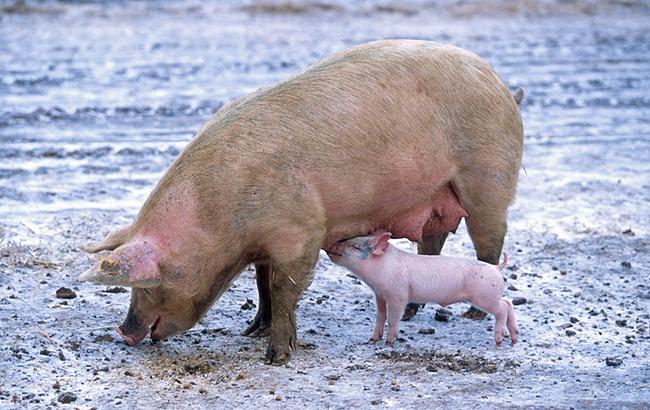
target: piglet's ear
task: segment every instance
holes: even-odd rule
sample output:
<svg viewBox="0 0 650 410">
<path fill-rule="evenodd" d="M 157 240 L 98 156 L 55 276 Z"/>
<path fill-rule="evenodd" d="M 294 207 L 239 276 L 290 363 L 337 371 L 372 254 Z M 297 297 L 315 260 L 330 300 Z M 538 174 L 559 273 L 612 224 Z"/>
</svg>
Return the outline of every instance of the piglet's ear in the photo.
<svg viewBox="0 0 650 410">
<path fill-rule="evenodd" d="M 391 237 L 391 232 L 383 232 L 383 233 L 374 238 L 372 245 L 373 251 L 372 253 L 375 255 L 382 255 L 387 249 L 389 245 L 388 241 Z"/>
<path fill-rule="evenodd" d="M 158 266 L 159 256 L 156 250 L 150 242 L 138 240 L 129 242 L 117 248 L 107 256 L 103 257 L 90 269 L 80 275 L 79 280 L 93 282 L 98 284 L 114 286 L 124 286 L 140 288 L 157 287 L 160 283 L 160 272 Z"/>
</svg>

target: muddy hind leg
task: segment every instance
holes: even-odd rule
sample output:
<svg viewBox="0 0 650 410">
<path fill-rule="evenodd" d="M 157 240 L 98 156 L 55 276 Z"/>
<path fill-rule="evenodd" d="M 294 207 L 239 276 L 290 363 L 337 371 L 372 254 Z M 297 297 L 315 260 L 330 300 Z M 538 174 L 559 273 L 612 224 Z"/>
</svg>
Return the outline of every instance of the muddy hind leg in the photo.
<svg viewBox="0 0 650 410">
<path fill-rule="evenodd" d="M 271 267 L 269 263 L 260 263 L 255 264 L 257 288 L 258 290 L 258 310 L 253 320 L 247 328 L 241 333 L 243 336 L 258 337 L 269 336 L 272 316 L 271 315 L 271 300 L 270 287 Z"/>
<path fill-rule="evenodd" d="M 505 208 L 502 214 L 482 215 L 472 215 L 466 219 L 468 231 L 474 245 L 478 259 L 493 265 L 498 265 L 503 246 L 505 235 L 507 230 L 506 213 Z M 466 318 L 475 319 L 485 319 L 486 313 L 471 306 L 462 316 Z"/>
<path fill-rule="evenodd" d="M 443 246 L 448 235 L 448 233 L 424 238 L 418 244 L 418 254 L 425 255 L 440 255 Z M 409 320 L 416 315 L 417 311 L 425 306 L 424 304 L 412 303 L 408 303 L 401 320 L 405 321 Z"/>
</svg>

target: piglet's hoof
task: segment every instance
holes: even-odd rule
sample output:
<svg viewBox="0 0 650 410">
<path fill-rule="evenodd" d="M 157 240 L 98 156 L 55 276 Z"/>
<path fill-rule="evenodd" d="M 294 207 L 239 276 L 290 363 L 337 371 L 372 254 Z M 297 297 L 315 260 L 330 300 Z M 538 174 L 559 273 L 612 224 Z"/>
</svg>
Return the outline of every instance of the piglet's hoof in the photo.
<svg viewBox="0 0 650 410">
<path fill-rule="evenodd" d="M 475 320 L 483 320 L 487 315 L 486 313 L 472 306 L 466 312 L 462 314 L 462 317 Z"/>
</svg>

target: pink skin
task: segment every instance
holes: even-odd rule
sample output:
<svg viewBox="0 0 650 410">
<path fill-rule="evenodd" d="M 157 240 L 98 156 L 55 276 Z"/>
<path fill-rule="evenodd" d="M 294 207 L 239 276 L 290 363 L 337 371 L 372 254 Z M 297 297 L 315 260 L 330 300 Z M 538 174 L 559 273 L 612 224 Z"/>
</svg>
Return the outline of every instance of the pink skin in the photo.
<svg viewBox="0 0 650 410">
<path fill-rule="evenodd" d="M 386 320 L 388 320 L 388 332 L 385 345 L 391 346 L 397 334 L 402 313 L 407 303 L 437 303 L 443 307 L 458 302 L 468 302 L 480 310 L 493 314 L 496 318 L 494 336 L 497 347 L 501 345 L 507 328 L 513 346 L 517 341 L 519 332 L 511 302 L 502 297 L 504 284 L 501 272 L 507 261 L 507 255 L 502 264 L 497 266 L 466 258 L 415 255 L 401 250 L 389 244 L 390 233 L 379 231 L 369 236 L 353 238 L 339 243 L 328 250 L 328 254 L 333 262 L 347 268 L 372 288 L 375 293 L 377 306 L 376 324 L 370 341 L 375 342 L 382 337 Z"/>
</svg>

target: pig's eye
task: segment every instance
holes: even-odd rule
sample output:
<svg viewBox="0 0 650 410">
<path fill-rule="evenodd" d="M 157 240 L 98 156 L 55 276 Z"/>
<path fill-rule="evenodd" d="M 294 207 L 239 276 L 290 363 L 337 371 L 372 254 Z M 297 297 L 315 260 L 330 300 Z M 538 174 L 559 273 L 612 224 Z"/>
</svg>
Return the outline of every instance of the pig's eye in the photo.
<svg viewBox="0 0 650 410">
<path fill-rule="evenodd" d="M 360 250 L 360 246 L 355 244 L 354 244 L 351 246 L 355 249 Z"/>
</svg>

